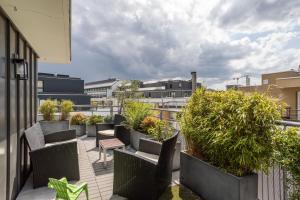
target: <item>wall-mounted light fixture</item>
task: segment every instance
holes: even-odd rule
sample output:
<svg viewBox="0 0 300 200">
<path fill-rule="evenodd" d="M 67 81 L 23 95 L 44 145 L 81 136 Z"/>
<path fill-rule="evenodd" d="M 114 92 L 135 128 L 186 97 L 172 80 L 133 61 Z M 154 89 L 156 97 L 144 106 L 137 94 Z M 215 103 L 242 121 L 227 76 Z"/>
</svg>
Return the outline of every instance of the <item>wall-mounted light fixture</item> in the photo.
<svg viewBox="0 0 300 200">
<path fill-rule="evenodd" d="M 16 54 L 13 59 L 12 57 L 12 63 L 14 63 L 15 67 L 15 77 L 20 80 L 27 80 L 28 78 L 28 62 L 24 59 L 18 58 L 18 57 Z"/>
</svg>

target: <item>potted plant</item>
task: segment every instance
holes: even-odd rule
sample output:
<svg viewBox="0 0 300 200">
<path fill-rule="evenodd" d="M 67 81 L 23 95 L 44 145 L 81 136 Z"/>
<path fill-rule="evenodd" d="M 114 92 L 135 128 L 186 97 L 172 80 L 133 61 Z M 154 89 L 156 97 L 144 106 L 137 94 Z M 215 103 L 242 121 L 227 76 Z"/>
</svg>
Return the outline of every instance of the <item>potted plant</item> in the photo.
<svg viewBox="0 0 300 200">
<path fill-rule="evenodd" d="M 288 197 L 289 200 L 299 200 L 300 194 L 300 142 L 300 138 L 299 129 L 293 128 L 284 131 L 278 131 L 274 138 L 275 149 L 274 156 L 275 162 L 278 163 L 285 169 L 288 176 L 286 176 L 286 185 Z"/>
<path fill-rule="evenodd" d="M 74 111 L 73 110 L 74 103 L 70 100 L 63 100 L 60 105 L 61 111 L 61 119 L 59 120 L 63 121 L 67 121 L 68 120 L 70 116 L 70 112 Z"/>
<path fill-rule="evenodd" d="M 179 116 L 181 132 L 185 138 L 187 150 L 181 153 L 180 158 L 180 182 L 195 192 L 206 200 L 213 200 L 217 199 L 228 200 L 256 200 L 258 191 L 258 183 L 256 171 L 263 170 L 267 171 L 269 166 L 273 150 L 272 137 L 277 128 L 275 122 L 280 119 L 280 107 L 275 101 L 261 94 L 252 94 L 247 95 L 237 91 L 213 92 L 202 89 L 198 89 L 192 96 L 187 105 Z"/>
<path fill-rule="evenodd" d="M 99 123 L 103 122 L 103 117 L 99 115 L 90 115 L 92 116 L 88 117 L 87 124 L 87 136 L 90 137 L 95 137 L 96 135 L 96 124 Z"/>
<path fill-rule="evenodd" d="M 149 136 L 144 133 L 142 133 L 142 129 L 141 124 L 145 117 L 152 115 L 152 109 L 151 111 L 152 105 L 134 101 L 127 101 L 124 107 L 124 116 L 126 120 L 126 125 L 131 129 L 130 140 L 131 145 L 134 149 L 138 150 L 139 148 L 139 142 L 140 138 L 149 138 Z"/>
<path fill-rule="evenodd" d="M 81 136 L 85 134 L 86 132 L 86 124 L 87 116 L 81 113 L 78 113 L 76 114 L 71 117 L 71 128 L 76 130 L 76 134 L 77 136 Z"/>
<path fill-rule="evenodd" d="M 39 121 L 40 124 L 44 134 L 47 134 L 63 130 L 68 130 L 69 128 L 69 121 L 55 119 L 55 114 L 57 113 L 58 109 L 57 110 L 58 104 L 57 106 L 57 101 L 55 101 L 48 99 L 49 100 L 45 100 L 40 106 L 39 111 L 42 115 L 43 116 L 43 120 Z"/>
</svg>

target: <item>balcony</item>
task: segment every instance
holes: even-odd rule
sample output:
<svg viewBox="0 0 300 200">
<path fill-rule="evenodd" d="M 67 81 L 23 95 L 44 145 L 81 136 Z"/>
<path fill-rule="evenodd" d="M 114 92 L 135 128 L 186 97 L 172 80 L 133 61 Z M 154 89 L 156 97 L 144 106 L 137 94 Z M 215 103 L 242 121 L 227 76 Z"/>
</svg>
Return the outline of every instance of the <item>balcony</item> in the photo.
<svg viewBox="0 0 300 200">
<path fill-rule="evenodd" d="M 90 199 L 107 199 L 114 200 L 123 199 L 125 198 L 113 194 L 113 178 L 114 174 L 113 172 L 114 166 L 113 151 L 108 151 L 108 164 L 106 169 L 103 165 L 103 156 L 99 161 L 99 149 L 95 145 L 95 137 L 80 136 L 82 137 L 78 137 L 79 160 L 80 174 L 80 181 L 74 182 L 73 183 L 78 184 L 84 182 L 88 183 L 89 195 Z M 288 195 L 288 191 L 285 179 L 287 175 L 285 170 L 282 167 L 275 165 L 270 168 L 268 173 L 258 172 L 258 200 L 269 200 L 286 199 Z M 54 199 L 55 195 L 54 191 L 45 187 L 33 189 L 32 182 L 32 176 L 27 181 L 17 200 L 22 200 L 43 199 L 47 200 Z M 179 180 L 180 170 L 172 172 L 172 183 L 161 199 L 173 199 L 169 197 L 176 194 L 182 198 L 180 199 L 197 199 L 201 200 L 201 198 L 185 187 L 181 185 Z M 179 111 L 172 109 L 155 109 L 161 113 L 158 116 L 168 121 L 178 128 L 175 119 L 176 113 Z M 98 113 L 100 114 L 113 112 L 115 114 L 118 109 L 114 107 L 110 108 L 106 107 L 105 108 L 101 107 L 96 109 L 91 107 L 89 112 L 84 110 L 85 114 Z M 287 122 L 283 121 L 278 124 L 284 128 L 291 126 L 298 127 L 300 123 L 294 122 Z M 85 199 L 85 195 L 83 193 L 79 199 Z M 184 149 L 184 144 L 181 148 Z M 174 192 L 171 194 L 171 189 Z"/>
</svg>

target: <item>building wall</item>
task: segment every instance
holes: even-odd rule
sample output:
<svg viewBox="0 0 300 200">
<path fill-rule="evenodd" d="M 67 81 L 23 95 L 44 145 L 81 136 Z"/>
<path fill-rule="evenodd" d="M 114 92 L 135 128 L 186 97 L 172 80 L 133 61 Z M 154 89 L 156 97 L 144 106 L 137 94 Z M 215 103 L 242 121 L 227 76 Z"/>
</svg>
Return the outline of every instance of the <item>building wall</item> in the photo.
<svg viewBox="0 0 300 200">
<path fill-rule="evenodd" d="M 0 9 L 0 93 L 0 149 L 0 200 L 6 200 L 14 199 L 20 190 L 28 176 L 30 171 L 30 165 L 28 152 L 28 148 L 25 141 L 24 130 L 33 124 L 36 120 L 36 83 L 37 61 L 37 55 L 18 31 L 6 16 Z M 28 80 L 18 80 L 15 76 L 15 65 L 11 60 L 15 55 L 19 55 L 19 58 L 25 58 L 28 62 L 29 72 L 29 76 Z"/>
<path fill-rule="evenodd" d="M 276 79 L 279 78 L 284 78 L 300 76 L 298 72 L 293 70 L 291 70 L 289 71 L 281 72 L 265 74 L 262 74 L 262 85 L 266 85 L 264 84 L 264 80 L 268 80 L 268 84 L 276 84 Z"/>
<path fill-rule="evenodd" d="M 285 103 L 287 107 L 291 109 L 293 113 L 292 114 L 295 119 L 296 115 L 296 110 L 300 109 L 297 104 L 297 94 L 298 90 L 300 93 L 300 83 L 298 87 L 280 88 L 275 84 L 272 84 L 274 78 L 276 81 L 277 76 L 270 79 L 271 81 L 271 85 L 250 86 L 242 87 L 237 88 L 239 89 L 239 90 L 244 92 L 249 93 L 255 92 L 264 93 L 270 96 L 270 97 L 278 99 L 280 101 Z M 292 74 L 293 76 L 296 74 Z"/>
<path fill-rule="evenodd" d="M 49 99 L 61 101 L 62 100 L 70 100 L 76 105 L 90 105 L 90 101 L 91 97 L 88 95 L 84 94 L 84 81 L 79 78 L 67 77 L 57 77 L 59 76 L 48 74 L 50 75 L 44 75 L 46 74 L 40 75 L 39 73 L 38 80 L 40 82 L 42 82 L 42 88 L 39 88 L 38 99 L 39 99 L 39 103 L 43 100 Z"/>
<path fill-rule="evenodd" d="M 53 77 L 49 77 L 39 76 L 38 79 L 39 81 L 43 81 L 43 87 L 44 93 L 76 93 L 83 94 L 84 92 L 84 80 L 79 79 L 65 78 L 59 78 L 55 76 Z"/>
</svg>

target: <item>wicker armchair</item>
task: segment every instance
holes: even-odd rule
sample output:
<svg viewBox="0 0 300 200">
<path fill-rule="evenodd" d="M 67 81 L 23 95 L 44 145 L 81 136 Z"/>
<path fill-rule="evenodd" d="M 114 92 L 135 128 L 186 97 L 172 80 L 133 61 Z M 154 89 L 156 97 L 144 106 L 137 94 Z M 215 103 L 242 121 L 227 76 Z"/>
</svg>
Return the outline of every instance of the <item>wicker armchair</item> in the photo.
<svg viewBox="0 0 300 200">
<path fill-rule="evenodd" d="M 43 133 L 40 125 L 41 124 L 37 123 L 25 131 L 25 135 L 29 145 L 30 151 L 29 152 L 33 170 L 33 184 L 34 188 L 42 186 L 46 186 L 49 178 L 58 178 L 65 177 L 71 180 L 79 180 L 79 170 L 78 155 L 76 134 L 75 130 L 66 130 L 45 135 Z"/>
<path fill-rule="evenodd" d="M 178 135 L 178 133 L 172 137 L 164 141 L 163 141 L 159 157 L 158 162 L 153 161 L 141 156 L 127 151 L 119 150 L 114 150 L 114 172 L 113 193 L 130 199 L 156 200 L 165 190 L 169 186 L 171 182 L 172 174 L 172 161 L 176 143 Z"/>
<path fill-rule="evenodd" d="M 108 139 L 115 138 L 114 129 L 114 128 L 116 125 L 120 125 L 125 119 L 122 115 L 118 114 L 117 113 L 114 117 L 114 118 L 112 123 L 100 123 L 96 124 L 96 146 L 97 148 L 99 144 L 99 140 L 106 139 Z"/>
</svg>

